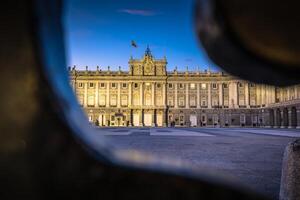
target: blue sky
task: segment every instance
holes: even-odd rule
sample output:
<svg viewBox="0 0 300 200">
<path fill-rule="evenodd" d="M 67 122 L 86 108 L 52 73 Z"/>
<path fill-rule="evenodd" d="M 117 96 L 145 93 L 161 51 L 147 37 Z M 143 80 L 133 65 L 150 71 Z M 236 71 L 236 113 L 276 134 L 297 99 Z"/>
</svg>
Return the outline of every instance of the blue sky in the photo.
<svg viewBox="0 0 300 200">
<path fill-rule="evenodd" d="M 97 0 L 66 0 L 64 21 L 65 25 L 68 65 L 75 65 L 80 69 L 84 69 L 86 65 L 91 69 L 95 69 L 98 64 L 103 70 L 111 65 L 111 69 L 117 69 L 120 65 L 124 70 L 128 68 L 128 61 L 131 55 L 135 58 L 141 58 L 148 44 L 155 58 L 161 58 L 166 55 L 168 62 L 168 70 L 173 70 L 176 65 L 179 70 L 185 70 L 187 65 L 190 70 L 204 70 L 209 67 L 213 70 L 217 70 L 202 51 L 194 31 L 193 6 L 194 0 Z M 138 46 L 138 48 L 131 47 L 131 40 L 134 40 Z"/>
</svg>

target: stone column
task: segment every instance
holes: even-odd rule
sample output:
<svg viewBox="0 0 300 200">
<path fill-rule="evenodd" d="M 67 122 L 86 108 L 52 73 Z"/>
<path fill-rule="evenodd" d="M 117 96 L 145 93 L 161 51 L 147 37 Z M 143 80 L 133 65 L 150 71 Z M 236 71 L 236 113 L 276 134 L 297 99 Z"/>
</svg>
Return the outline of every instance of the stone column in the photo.
<svg viewBox="0 0 300 200">
<path fill-rule="evenodd" d="M 300 107 L 297 107 L 296 110 L 296 120 L 297 124 L 296 128 L 299 129 L 300 129 Z"/>
<path fill-rule="evenodd" d="M 280 101 L 283 102 L 284 101 L 283 88 L 281 88 L 280 91 Z"/>
<path fill-rule="evenodd" d="M 229 107 L 232 108 L 236 108 L 238 103 L 236 102 L 238 102 L 237 91 L 237 83 L 235 82 L 230 82 L 229 85 Z"/>
<path fill-rule="evenodd" d="M 139 117 L 140 117 L 139 122 L 140 122 L 140 126 L 144 126 L 144 109 L 141 109 Z"/>
<path fill-rule="evenodd" d="M 178 87 L 177 83 L 174 84 L 175 88 L 175 96 L 174 94 L 175 98 L 174 104 L 175 103 L 174 107 L 177 108 L 178 108 Z"/>
<path fill-rule="evenodd" d="M 238 86 L 237 82 L 234 82 L 233 93 L 234 91 L 234 107 L 237 108 L 238 108 L 239 102 L 238 90 Z"/>
<path fill-rule="evenodd" d="M 99 99 L 98 101 L 99 95 L 99 83 L 97 82 L 94 84 L 96 85 L 95 88 L 95 107 L 97 108 L 99 105 Z"/>
<path fill-rule="evenodd" d="M 165 108 L 167 104 L 166 103 L 166 83 L 163 83 L 163 95 L 162 93 L 163 97 L 163 105 Z"/>
<path fill-rule="evenodd" d="M 133 109 L 130 109 L 129 122 L 129 126 L 133 126 Z"/>
<path fill-rule="evenodd" d="M 88 90 L 87 92 L 88 88 L 87 90 L 88 83 L 86 81 L 84 84 L 84 107 L 87 107 L 87 101 L 88 97 L 87 99 L 87 94 Z"/>
<path fill-rule="evenodd" d="M 130 82 L 128 84 L 128 91 L 129 89 L 128 94 L 128 106 L 131 107 L 132 105 L 132 84 L 134 83 Z"/>
<path fill-rule="evenodd" d="M 288 108 L 288 128 L 293 128 L 293 126 L 292 121 L 293 123 L 292 114 L 292 108 Z"/>
<path fill-rule="evenodd" d="M 144 92 L 143 87 L 144 83 L 140 83 L 140 106 L 143 106 Z"/>
<path fill-rule="evenodd" d="M 168 118 L 167 113 L 167 109 L 164 109 L 163 112 L 163 127 L 167 127 L 167 116 Z"/>
<path fill-rule="evenodd" d="M 155 88 L 156 84 L 154 82 L 152 85 L 152 104 L 155 108 Z"/>
<path fill-rule="evenodd" d="M 219 83 L 219 106 L 223 106 L 223 83 Z"/>
<path fill-rule="evenodd" d="M 119 81 L 118 86 L 117 100 L 117 107 L 120 108 L 121 106 L 120 107 L 121 103 L 121 84 Z"/>
<path fill-rule="evenodd" d="M 185 100 L 185 108 L 189 108 L 189 83 L 184 84 L 186 85 L 185 92 L 186 97 Z"/>
<path fill-rule="evenodd" d="M 106 111 L 105 116 L 105 121 L 104 122 L 106 126 L 109 126 L 111 124 L 108 124 L 108 121 L 110 121 L 110 113 L 109 115 L 108 111 Z"/>
<path fill-rule="evenodd" d="M 156 109 L 153 109 L 153 113 L 152 122 L 152 126 L 155 127 L 157 126 L 156 117 L 157 119 L 156 113 Z"/>
<path fill-rule="evenodd" d="M 261 86 L 262 85 L 257 84 L 256 87 L 256 105 L 259 105 L 260 107 L 261 103 L 261 88 L 260 90 Z"/>
<path fill-rule="evenodd" d="M 211 82 L 207 83 L 208 97 L 208 108 L 211 108 Z"/>
<path fill-rule="evenodd" d="M 249 108 L 250 107 L 249 100 L 249 83 L 245 83 L 245 102 L 246 108 Z"/>
<path fill-rule="evenodd" d="M 110 94 L 109 96 L 110 92 L 110 84 L 108 81 L 106 84 L 106 107 L 109 107 L 110 105 L 109 98 Z"/>
<path fill-rule="evenodd" d="M 294 86 L 295 94 L 295 99 L 298 99 L 298 85 L 296 85 Z"/>
<path fill-rule="evenodd" d="M 199 109 L 201 104 L 200 103 L 200 85 L 198 82 L 196 85 L 197 92 L 197 96 L 196 103 L 198 109 Z"/>
<path fill-rule="evenodd" d="M 262 85 L 261 88 L 261 104 L 264 105 L 266 104 L 266 88 L 265 90 L 266 85 Z"/>
<path fill-rule="evenodd" d="M 283 109 L 281 109 L 280 112 L 281 121 L 280 128 L 286 128 L 284 126 L 285 120 L 284 116 L 285 118 Z"/>
</svg>

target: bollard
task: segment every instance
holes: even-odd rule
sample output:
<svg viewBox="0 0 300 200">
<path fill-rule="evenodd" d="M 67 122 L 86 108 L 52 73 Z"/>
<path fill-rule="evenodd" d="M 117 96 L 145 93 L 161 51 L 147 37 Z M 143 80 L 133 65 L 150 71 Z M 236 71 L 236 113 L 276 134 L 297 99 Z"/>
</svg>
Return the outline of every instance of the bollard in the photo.
<svg viewBox="0 0 300 200">
<path fill-rule="evenodd" d="M 293 200 L 300 199 L 300 139 L 298 139 L 294 141 L 290 143 L 289 143 L 285 150 L 283 159 L 282 170 L 281 182 L 279 198 L 281 200 Z"/>
</svg>

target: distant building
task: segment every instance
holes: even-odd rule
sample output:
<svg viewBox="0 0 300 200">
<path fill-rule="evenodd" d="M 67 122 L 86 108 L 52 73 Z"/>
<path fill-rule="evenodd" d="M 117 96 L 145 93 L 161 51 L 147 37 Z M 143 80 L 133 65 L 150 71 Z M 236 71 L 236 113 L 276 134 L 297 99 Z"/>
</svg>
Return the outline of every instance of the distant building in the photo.
<svg viewBox="0 0 300 200">
<path fill-rule="evenodd" d="M 248 82 L 221 72 L 199 71 L 188 71 L 180 72 L 176 69 L 170 73 L 166 71 L 167 59 L 154 59 L 148 47 L 141 60 L 130 58 L 129 63 L 129 71 L 110 71 L 109 67 L 104 71 L 98 68 L 94 71 L 84 70 L 69 69 L 71 84 L 77 96 L 79 103 L 84 109 L 90 121 L 100 126 L 162 126 L 225 127 L 273 127 L 300 128 L 300 85 L 283 88 L 258 84 Z"/>
</svg>

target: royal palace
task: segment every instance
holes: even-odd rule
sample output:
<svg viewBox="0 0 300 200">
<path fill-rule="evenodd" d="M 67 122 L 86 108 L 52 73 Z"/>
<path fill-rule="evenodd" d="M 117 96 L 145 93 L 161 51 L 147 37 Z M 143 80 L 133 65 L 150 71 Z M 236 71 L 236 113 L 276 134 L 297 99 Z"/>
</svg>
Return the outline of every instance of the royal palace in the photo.
<svg viewBox="0 0 300 200">
<path fill-rule="evenodd" d="M 176 67 L 172 73 L 166 70 L 167 62 L 166 58 L 160 59 L 154 58 L 148 47 L 142 59 L 129 59 L 129 71 L 122 71 L 120 67 L 118 71 L 104 70 L 97 69 L 93 71 L 87 70 L 78 70 L 74 67 L 69 69 L 71 85 L 77 96 L 79 102 L 85 111 L 90 122 L 99 126 L 160 126 L 223 127 L 262 127 L 285 128 L 300 128 L 300 85 L 281 88 L 272 86 L 252 83 L 237 78 L 222 72 L 200 71 L 178 71 Z"/>
</svg>

